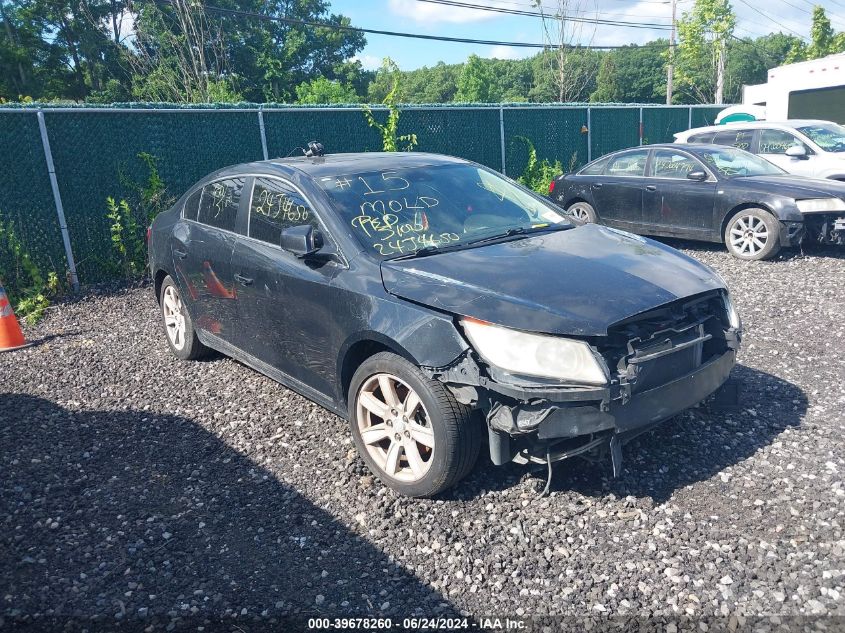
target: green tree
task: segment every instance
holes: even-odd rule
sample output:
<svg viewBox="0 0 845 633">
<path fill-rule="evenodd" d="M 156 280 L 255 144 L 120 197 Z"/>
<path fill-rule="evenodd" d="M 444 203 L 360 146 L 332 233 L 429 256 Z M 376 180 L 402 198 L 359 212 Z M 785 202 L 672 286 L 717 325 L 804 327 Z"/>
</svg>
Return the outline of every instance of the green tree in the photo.
<svg viewBox="0 0 845 633">
<path fill-rule="evenodd" d="M 603 103 L 620 102 L 624 99 L 621 83 L 620 85 L 615 62 L 616 55 L 612 53 L 606 55 L 602 61 L 597 78 L 597 88 L 590 96 L 590 101 Z"/>
<path fill-rule="evenodd" d="M 302 83 L 296 87 L 297 101 L 302 104 L 332 104 L 355 103 L 359 100 L 353 89 L 336 80 L 330 80 L 324 77 L 318 77 L 310 81 Z"/>
<path fill-rule="evenodd" d="M 725 72 L 727 62 L 728 42 L 732 37 L 736 22 L 736 16 L 728 0 L 696 0 L 693 9 L 689 12 L 685 12 L 678 24 L 679 43 L 675 59 L 676 71 L 680 86 L 688 91 L 693 97 L 702 102 L 723 104 Z"/>
<path fill-rule="evenodd" d="M 457 84 L 458 91 L 454 99 L 459 102 L 476 102 L 483 103 L 492 101 L 493 75 L 487 62 L 476 55 L 471 54 L 462 69 Z"/>
</svg>

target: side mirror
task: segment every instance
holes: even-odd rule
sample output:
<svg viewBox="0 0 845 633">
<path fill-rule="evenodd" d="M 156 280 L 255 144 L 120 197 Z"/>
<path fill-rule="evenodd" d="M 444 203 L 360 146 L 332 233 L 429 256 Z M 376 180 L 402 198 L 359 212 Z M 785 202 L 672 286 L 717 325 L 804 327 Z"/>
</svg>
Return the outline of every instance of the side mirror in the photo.
<svg viewBox="0 0 845 633">
<path fill-rule="evenodd" d="M 791 158 L 802 159 L 807 157 L 807 153 L 805 147 L 802 145 L 793 145 L 786 149 L 785 154 Z"/>
<path fill-rule="evenodd" d="M 687 173 L 687 178 L 694 181 L 703 181 L 707 180 L 707 173 L 703 170 L 694 170 Z"/>
<path fill-rule="evenodd" d="M 319 251 L 324 245 L 323 237 L 321 232 L 310 225 L 301 225 L 284 229 L 281 233 L 280 241 L 280 245 L 282 249 L 292 253 L 299 258 L 305 258 Z"/>
</svg>

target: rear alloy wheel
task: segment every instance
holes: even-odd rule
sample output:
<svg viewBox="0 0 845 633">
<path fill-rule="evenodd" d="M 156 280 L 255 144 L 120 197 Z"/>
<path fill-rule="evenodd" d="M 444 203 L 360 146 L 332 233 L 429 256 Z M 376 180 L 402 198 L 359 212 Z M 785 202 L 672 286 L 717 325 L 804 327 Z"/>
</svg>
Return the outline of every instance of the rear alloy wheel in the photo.
<svg viewBox="0 0 845 633">
<path fill-rule="evenodd" d="M 735 257 L 746 260 L 759 260 L 768 259 L 775 256 L 780 249 L 779 223 L 771 214 L 762 209 L 751 208 L 741 211 L 730 220 L 725 231 L 725 243 L 730 253 Z"/>
<path fill-rule="evenodd" d="M 566 208 L 566 213 L 572 217 L 584 223 L 597 223 L 597 216 L 593 207 L 589 204 L 583 201 L 576 201 Z"/>
<path fill-rule="evenodd" d="M 167 340 L 172 352 L 179 358 L 183 360 L 192 360 L 200 358 L 208 354 L 209 350 L 199 341 L 194 329 L 191 318 L 178 290 L 171 277 L 167 276 L 162 283 L 160 302 Z"/>
<path fill-rule="evenodd" d="M 442 384 L 425 376 L 418 368 L 399 356 L 387 352 L 377 354 L 364 362 L 353 377 L 350 387 L 349 420 L 357 450 L 372 471 L 390 487 L 401 494 L 414 497 L 431 496 L 453 485 L 470 471 L 478 456 L 481 440 L 476 421 L 472 419 L 469 408 L 457 402 Z"/>
</svg>

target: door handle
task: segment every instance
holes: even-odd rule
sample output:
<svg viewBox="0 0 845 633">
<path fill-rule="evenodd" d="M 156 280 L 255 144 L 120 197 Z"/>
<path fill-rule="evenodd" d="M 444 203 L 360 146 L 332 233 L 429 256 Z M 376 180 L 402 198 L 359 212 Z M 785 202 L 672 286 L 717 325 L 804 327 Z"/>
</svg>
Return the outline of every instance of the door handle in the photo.
<svg viewBox="0 0 845 633">
<path fill-rule="evenodd" d="M 237 282 L 244 286 L 248 286 L 252 284 L 254 279 L 245 277 L 239 274 L 235 274 L 234 277 Z"/>
<path fill-rule="evenodd" d="M 648 185 L 645 187 L 646 191 L 653 192 L 657 190 L 657 189 L 656 185 Z"/>
<path fill-rule="evenodd" d="M 593 189 L 599 189 L 603 187 L 602 183 L 593 183 L 592 186 Z"/>
<path fill-rule="evenodd" d="M 173 249 L 173 254 L 177 256 L 180 259 L 186 259 L 188 255 L 188 253 L 184 251 L 176 249 Z"/>
</svg>

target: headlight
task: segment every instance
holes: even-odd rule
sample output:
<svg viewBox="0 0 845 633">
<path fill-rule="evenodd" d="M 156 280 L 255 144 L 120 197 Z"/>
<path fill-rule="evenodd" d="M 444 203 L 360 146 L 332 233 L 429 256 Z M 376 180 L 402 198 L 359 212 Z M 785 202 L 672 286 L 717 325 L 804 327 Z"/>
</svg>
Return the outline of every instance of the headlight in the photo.
<svg viewBox="0 0 845 633">
<path fill-rule="evenodd" d="M 461 323 L 474 348 L 485 361 L 501 369 L 514 374 L 551 378 L 594 385 L 605 385 L 608 378 L 588 345 L 581 341 L 564 338 L 529 333 L 494 325 L 487 322 L 474 319 L 463 319 Z"/>
<path fill-rule="evenodd" d="M 799 210 L 803 213 L 835 211 L 845 211 L 845 201 L 838 198 L 818 198 L 814 199 L 796 200 L 796 204 Z"/>
<path fill-rule="evenodd" d="M 730 327 L 734 329 L 740 328 L 741 322 L 738 312 L 736 310 L 729 292 L 724 292 L 723 298 L 728 317 Z"/>
</svg>

